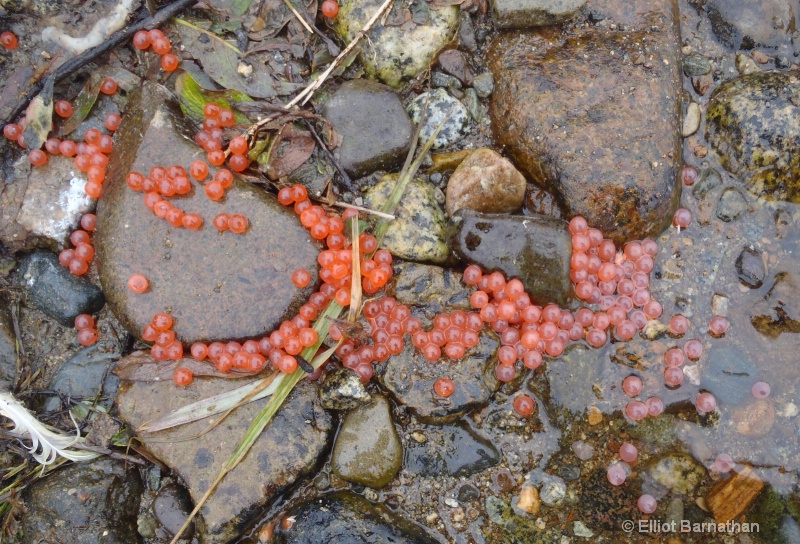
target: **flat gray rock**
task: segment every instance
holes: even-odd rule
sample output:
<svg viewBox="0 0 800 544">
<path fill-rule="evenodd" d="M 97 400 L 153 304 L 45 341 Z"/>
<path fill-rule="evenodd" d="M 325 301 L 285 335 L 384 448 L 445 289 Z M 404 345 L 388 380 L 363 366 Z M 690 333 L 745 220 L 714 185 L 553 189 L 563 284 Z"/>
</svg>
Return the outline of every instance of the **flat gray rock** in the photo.
<svg viewBox="0 0 800 544">
<path fill-rule="evenodd" d="M 96 260 L 103 289 L 115 315 L 132 334 L 138 336 L 156 313 L 168 310 L 174 318 L 174 332 L 183 343 L 257 337 L 270 332 L 307 300 L 317 284 L 317 257 L 320 247 L 302 226 L 294 212 L 279 204 L 274 196 L 251 184 L 236 179 L 220 202 L 212 201 L 205 195 L 201 184 L 194 182 L 192 191 L 187 195 L 170 199 L 176 207 L 203 216 L 204 226 L 196 231 L 173 227 L 144 206 L 142 193 L 128 188 L 125 177 L 132 170 L 147 174 L 152 167 L 179 164 L 188 170 L 192 161 L 206 158 L 206 153 L 184 136 L 192 130 L 186 126 L 173 97 L 161 85 L 146 83 L 130 97 L 125 122 L 117 133 L 102 197 L 97 209 Z M 241 236 L 228 231 L 219 233 L 212 223 L 214 217 L 221 212 L 244 215 L 248 220 L 248 228 Z M 144 294 L 135 294 L 126 286 L 131 274 L 144 274 L 151 287 Z M 302 267 L 312 275 L 309 287 L 299 289 L 291 283 L 291 273 Z"/>
<path fill-rule="evenodd" d="M 335 130 L 342 137 L 342 142 L 334 152 L 342 166 L 349 175 L 357 178 L 365 176 L 377 170 L 391 171 L 401 166 L 408 152 L 414 133 L 414 128 L 398 96 L 388 87 L 375 82 L 360 79 L 344 82 L 325 105 L 323 116 L 332 123 Z"/>
<path fill-rule="evenodd" d="M 226 544 L 238 536 L 243 528 L 262 507 L 274 500 L 299 478 L 310 473 L 327 447 L 333 428 L 332 418 L 319 404 L 312 382 L 303 381 L 298 384 L 240 464 L 229 473 L 200 511 L 203 523 L 198 524 L 199 539 L 206 544 Z M 209 420 L 202 420 L 150 435 L 140 435 L 141 444 L 177 474 L 186 485 L 195 503 L 202 497 L 226 460 L 238 445 L 252 422 L 269 399 L 263 399 L 245 405 L 234 411 L 223 423 L 199 438 L 187 441 L 179 438 L 197 434 L 209 427 Z M 124 382 L 117 397 L 117 405 L 121 419 L 135 429 L 145 422 L 165 415 L 182 406 L 243 385 L 245 380 L 208 379 L 196 378 L 188 388 L 178 388 L 171 382 Z"/>
</svg>

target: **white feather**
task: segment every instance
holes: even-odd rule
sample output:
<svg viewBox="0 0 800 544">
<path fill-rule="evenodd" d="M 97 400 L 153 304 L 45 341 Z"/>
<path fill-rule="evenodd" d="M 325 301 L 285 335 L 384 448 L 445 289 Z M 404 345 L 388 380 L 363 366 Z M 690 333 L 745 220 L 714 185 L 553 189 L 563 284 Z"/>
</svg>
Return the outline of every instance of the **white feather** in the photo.
<svg viewBox="0 0 800 544">
<path fill-rule="evenodd" d="M 0 414 L 11 419 L 15 426 L 9 433 L 21 439 L 29 439 L 32 445 L 28 448 L 34 458 L 43 465 L 48 465 L 54 462 L 59 455 L 73 461 L 86 461 L 99 457 L 98 453 L 80 449 L 84 439 L 80 435 L 80 430 L 76 427 L 76 435 L 66 434 L 61 431 L 51 429 L 40 421 L 9 393 L 0 391 Z"/>
</svg>

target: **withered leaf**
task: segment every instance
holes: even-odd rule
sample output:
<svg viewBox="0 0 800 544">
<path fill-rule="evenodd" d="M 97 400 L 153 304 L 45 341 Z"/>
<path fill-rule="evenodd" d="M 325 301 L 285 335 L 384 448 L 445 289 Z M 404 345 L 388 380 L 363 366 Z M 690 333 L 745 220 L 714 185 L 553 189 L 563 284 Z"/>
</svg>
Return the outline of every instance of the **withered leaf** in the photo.
<svg viewBox="0 0 800 544">
<path fill-rule="evenodd" d="M 308 160 L 313 152 L 315 147 L 315 142 L 310 135 L 295 134 L 292 138 L 287 138 L 283 140 L 273 149 L 271 159 L 266 171 L 267 177 L 271 180 L 276 180 L 290 174 Z"/>
<path fill-rule="evenodd" d="M 90 77 L 73 103 L 74 109 L 73 114 L 60 125 L 58 132 L 58 136 L 62 138 L 73 131 L 87 118 L 99 95 L 102 78 L 99 73 L 93 73 Z"/>
</svg>

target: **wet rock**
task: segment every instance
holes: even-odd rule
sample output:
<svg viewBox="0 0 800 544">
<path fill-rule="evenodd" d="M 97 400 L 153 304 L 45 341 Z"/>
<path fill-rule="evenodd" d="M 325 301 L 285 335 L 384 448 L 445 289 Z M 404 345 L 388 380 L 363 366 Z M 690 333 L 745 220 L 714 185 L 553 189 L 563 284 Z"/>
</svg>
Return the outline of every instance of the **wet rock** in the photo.
<svg viewBox="0 0 800 544">
<path fill-rule="evenodd" d="M 335 131 L 342 137 L 342 142 L 335 152 L 340 163 L 350 176 L 359 178 L 378 170 L 391 171 L 401 166 L 407 154 L 414 134 L 414 130 L 399 98 L 391 89 L 383 85 L 366 80 L 360 79 L 344 82 L 325 105 L 323 116 L 333 124 Z"/>
<path fill-rule="evenodd" d="M 563 213 L 557 200 L 553 194 L 529 183 L 526 193 L 523 211 L 524 215 L 541 215 L 548 216 L 559 219 L 563 219 Z"/>
<path fill-rule="evenodd" d="M 783 0 L 766 0 L 755 2 L 744 0 L 710 0 L 704 5 L 714 33 L 723 44 L 733 49 L 751 49 L 755 47 L 768 47 L 775 48 L 790 41 L 790 34 L 795 25 L 796 6 L 794 2 Z"/>
<path fill-rule="evenodd" d="M 705 477 L 706 473 L 705 469 L 690 456 L 682 454 L 672 454 L 661 458 L 652 464 L 647 469 L 648 476 L 674 493 L 689 495 L 694 492 Z"/>
<path fill-rule="evenodd" d="M 276 199 L 251 184 L 235 180 L 222 202 L 211 201 L 197 185 L 188 196 L 175 199 L 175 204 L 184 210 L 200 214 L 205 224 L 199 231 L 171 227 L 144 206 L 141 193 L 132 191 L 124 179 L 129 171 L 148 172 L 153 166 L 179 164 L 187 168 L 194 159 L 205 159 L 205 152 L 183 136 L 194 133 L 184 122 L 177 104 L 164 88 L 154 83 L 146 83 L 130 97 L 125 122 L 117 133 L 103 195 L 97 210 L 98 226 L 95 241 L 98 268 L 103 289 L 116 316 L 132 334 L 139 335 L 155 313 L 168 310 L 175 319 L 174 331 L 184 343 L 259 336 L 271 330 L 307 300 L 316 285 L 318 244 L 312 240 L 293 212 L 279 204 Z M 243 214 L 248 218 L 249 226 L 245 234 L 219 233 L 212 225 L 213 217 L 222 212 Z M 151 283 L 145 294 L 133 294 L 127 286 L 128 277 L 135 273 L 143 274 Z M 299 290 L 291 282 L 291 272 L 303 267 L 313 275 L 310 286 Z"/>
<path fill-rule="evenodd" d="M 50 390 L 57 391 L 69 397 L 82 397 L 86 399 L 91 399 L 96 397 L 102 385 L 102 392 L 106 400 L 98 402 L 99 406 L 110 407 L 118 389 L 121 380 L 109 370 L 120 355 L 101 351 L 96 344 L 78 352 L 59 368 L 50 386 Z M 50 396 L 46 401 L 44 407 L 46 411 L 53 411 L 61 408 L 61 399 L 57 396 Z"/>
<path fill-rule="evenodd" d="M 0 294 L 0 388 L 11 391 L 11 387 L 16 375 L 17 358 L 16 351 L 16 336 L 14 332 L 10 305 L 8 299 L 5 294 Z"/>
<path fill-rule="evenodd" d="M 403 448 L 393 422 L 390 403 L 384 396 L 376 395 L 369 404 L 349 412 L 345 417 L 338 431 L 331 459 L 332 469 L 338 476 L 347 481 L 378 489 L 389 483 L 399 471 L 403 461 Z"/>
<path fill-rule="evenodd" d="M 671 2 L 648 4 L 649 22 L 642 22 L 643 31 L 617 32 L 587 29 L 567 39 L 554 41 L 540 33 L 505 33 L 493 41 L 489 54 L 489 66 L 495 77 L 496 89 L 489 103 L 495 144 L 505 147 L 511 159 L 530 180 L 555 193 L 565 206 L 567 217 L 580 215 L 617 242 L 658 236 L 668 225 L 677 204 L 679 192 L 678 172 L 680 152 L 680 84 L 678 34 Z M 658 59 L 647 67 L 620 60 L 641 56 Z M 631 16 L 621 13 L 622 20 Z M 626 89 L 622 95 L 621 81 Z"/>
<path fill-rule="evenodd" d="M 16 222 L 33 235 L 51 239 L 60 246 L 64 245 L 72 231 L 77 227 L 81 214 L 91 212 L 95 201 L 86 195 L 84 188 L 87 178 L 74 165 L 73 160 L 59 156 L 50 156 L 46 166 L 33 168 L 25 158 L 25 167 L 17 163 L 17 172 L 25 172 L 27 177 L 25 194 L 16 217 Z M 14 183 L 24 183 L 18 179 Z"/>
<path fill-rule="evenodd" d="M 739 405 L 751 396 L 751 387 L 756 382 L 757 366 L 739 350 L 728 348 L 720 348 L 716 347 L 709 352 L 708 359 L 703 370 L 701 386 L 709 391 L 721 402 L 728 405 Z"/>
<path fill-rule="evenodd" d="M 741 53 L 736 56 L 736 68 L 740 75 L 748 75 L 760 71 L 759 67 L 752 58 L 744 54 Z"/>
<path fill-rule="evenodd" d="M 327 447 L 333 427 L 332 417 L 320 406 L 312 382 L 300 381 L 241 463 L 229 473 L 200 511 L 202 523 L 198 522 L 198 538 L 207 544 L 222 544 L 234 539 L 254 514 L 279 496 L 300 477 L 310 473 Z M 209 421 L 202 420 L 151 435 L 140 435 L 142 444 L 181 478 L 195 503 L 202 497 L 219 471 L 222 464 L 234 450 L 256 416 L 261 412 L 268 398 L 241 406 L 225 419 L 225 423 L 199 438 L 189 441 L 177 440 L 182 437 L 199 433 L 208 427 Z M 125 382 L 116 398 L 120 417 L 135 430 L 145 422 L 165 415 L 185 405 L 243 385 L 243 380 L 195 379 L 189 388 L 177 389 L 172 382 Z"/>
<path fill-rule="evenodd" d="M 710 90 L 714 83 L 713 76 L 710 74 L 694 77 L 691 79 L 692 85 L 694 89 L 700 96 L 704 96 Z"/>
<path fill-rule="evenodd" d="M 376 367 L 376 376 L 380 382 L 400 404 L 405 405 L 424 421 L 440 424 L 455 421 L 471 410 L 486 403 L 500 385 L 496 378 L 494 369 L 497 363 L 496 352 L 499 347 L 499 338 L 492 332 L 484 331 L 477 346 L 471 349 L 455 364 L 443 366 L 440 362 L 430 363 L 409 342 L 401 354 L 390 357 L 387 362 L 381 364 Z M 433 394 L 433 384 L 440 377 L 450 378 L 455 384 L 455 392 L 449 397 L 443 398 Z"/>
<path fill-rule="evenodd" d="M 446 211 L 450 216 L 459 209 L 464 208 L 486 213 L 504 213 L 516 211 L 521 207 L 525 196 L 526 180 L 509 161 L 493 150 L 486 148 L 481 148 L 474 151 L 461 162 L 449 179 L 446 195 Z"/>
<path fill-rule="evenodd" d="M 706 113 L 706 137 L 719 154 L 721 164 L 745 184 L 751 193 L 770 199 L 800 203 L 800 146 L 798 138 L 800 131 L 800 102 L 796 97 L 800 84 L 800 72 L 776 72 L 772 71 L 747 75 L 727 81 L 715 89 L 711 96 Z"/>
<path fill-rule="evenodd" d="M 716 212 L 716 217 L 725 222 L 729 222 L 734 221 L 740 217 L 743 212 L 747 209 L 747 202 L 741 191 L 734 187 L 728 187 L 722 191 L 717 207 Z"/>
<path fill-rule="evenodd" d="M 477 123 L 481 122 L 484 114 L 483 109 L 478 99 L 478 96 L 474 88 L 469 88 L 464 91 L 463 102 L 472 119 Z"/>
<path fill-rule="evenodd" d="M 752 399 L 751 402 L 739 407 L 733 411 L 733 425 L 737 433 L 743 436 L 752 438 L 766 436 L 771 431 L 775 421 L 775 409 L 773 399 Z"/>
<path fill-rule="evenodd" d="M 458 37 L 459 46 L 471 54 L 477 51 L 477 44 L 474 25 L 471 17 L 467 11 L 461 11 L 459 16 Z"/>
<path fill-rule="evenodd" d="M 433 266 L 414 263 L 400 263 L 395 267 L 394 286 L 394 295 L 398 302 L 412 307 L 416 313 L 421 311 L 428 321 L 432 321 L 436 314 L 457 309 L 467 310 L 471 308 L 469 301 L 471 291 L 462 281 L 462 276 L 452 270 Z"/>
<path fill-rule="evenodd" d="M 572 288 L 569 278 L 571 251 L 571 239 L 565 221 L 543 216 L 521 216 L 481 214 L 470 210 L 461 209 L 452 216 L 449 232 L 450 245 L 457 256 L 488 271 L 499 270 L 507 277 L 519 278 L 533 301 L 538 304 L 556 303 L 563 306 L 570 301 Z"/>
<path fill-rule="evenodd" d="M 707 194 L 722 184 L 722 178 L 718 171 L 712 168 L 707 168 L 702 171 L 691 193 L 697 198 L 701 200 L 705 199 Z"/>
<path fill-rule="evenodd" d="M 53 542 L 53 530 L 58 530 L 58 540 L 75 544 L 95 544 L 100 541 L 111 544 L 128 544 L 140 542 L 137 532 L 136 520 L 143 486 L 137 469 L 129 466 L 126 470 L 124 462 L 102 459 L 87 463 L 78 463 L 70 465 L 41 480 L 36 481 L 23 492 L 22 499 L 27 511 L 21 518 L 21 529 L 25 536 L 25 542 Z"/>
<path fill-rule="evenodd" d="M 464 87 L 458 79 L 437 70 L 432 73 L 431 80 L 431 85 L 434 87 L 439 87 L 449 89 L 461 89 Z"/>
<path fill-rule="evenodd" d="M 594 453 L 594 448 L 591 444 L 587 443 L 582 440 L 578 440 L 571 444 L 571 448 L 573 452 L 577 458 L 583 461 L 587 461 L 593 457 Z"/>
<path fill-rule="evenodd" d="M 60 264 L 55 253 L 44 250 L 38 250 L 28 254 L 20 260 L 16 272 L 18 280 L 24 287 L 29 301 L 45 314 L 53 318 L 66 327 L 72 327 L 76 316 L 83 313 L 94 314 L 102 308 L 105 302 L 103 291 L 87 280 L 71 274 L 68 269 Z"/>
<path fill-rule="evenodd" d="M 371 396 L 358 376 L 353 371 L 338 367 L 327 375 L 318 390 L 318 396 L 323 407 L 332 410 L 351 410 L 370 402 Z"/>
<path fill-rule="evenodd" d="M 394 214 L 396 218 L 389 225 L 383 241 L 383 246 L 396 256 L 406 260 L 444 264 L 450 260 L 450 252 L 446 243 L 446 221 L 445 216 L 436 198 L 436 189 L 422 178 L 418 177 L 410 181 Z M 364 198 L 365 206 L 374 209 L 381 209 L 388 198 L 399 178 L 399 174 L 390 174 L 385 176 L 367 192 Z"/>
<path fill-rule="evenodd" d="M 785 238 L 790 231 L 790 226 L 793 222 L 791 213 L 787 210 L 783 209 L 777 209 L 774 214 L 774 219 L 776 234 L 779 239 Z"/>
<path fill-rule="evenodd" d="M 458 492 L 457 499 L 460 503 L 465 503 L 470 502 L 480 497 L 480 491 L 477 487 L 470 483 L 466 483 L 460 487 Z"/>
<path fill-rule="evenodd" d="M 779 272 L 774 278 L 772 286 L 763 300 L 756 304 L 750 319 L 755 329 L 765 336 L 775 338 L 784 333 L 800 333 L 800 282 L 796 274 L 792 272 Z"/>
<path fill-rule="evenodd" d="M 699 106 L 697 103 L 691 102 L 688 106 L 684 119 L 682 129 L 682 136 L 687 137 L 693 135 L 699 129 L 701 118 L 701 111 Z"/>
<path fill-rule="evenodd" d="M 702 76 L 711 72 L 711 62 L 705 57 L 699 54 L 691 54 L 683 58 L 682 62 L 682 66 L 684 74 L 689 77 L 697 77 Z"/>
<path fill-rule="evenodd" d="M 466 55 L 462 52 L 456 49 L 449 49 L 441 53 L 438 58 L 439 64 L 444 72 L 458 79 L 463 84 L 469 85 L 471 83 L 473 76 L 469 66 Z"/>
<path fill-rule="evenodd" d="M 586 4 L 586 0 L 492 0 L 492 9 L 495 23 L 498 28 L 523 28 L 554 25 L 567 20 Z"/>
<path fill-rule="evenodd" d="M 378 79 L 393 87 L 399 87 L 404 80 L 413 78 L 432 63 L 436 56 L 455 36 L 459 18 L 459 6 L 441 6 L 437 9 L 427 11 L 427 21 L 423 24 L 395 26 L 384 26 L 380 21 L 375 25 L 362 44 L 360 57 L 366 72 L 371 78 Z M 341 3 L 339 12 L 335 21 L 334 30 L 344 43 L 350 43 L 383 3 L 381 0 L 346 0 Z"/>
<path fill-rule="evenodd" d="M 547 505 L 552 506 L 559 504 L 566 496 L 567 487 L 563 479 L 557 476 L 547 474 L 543 474 L 540 491 L 538 492 L 543 503 Z"/>
<path fill-rule="evenodd" d="M 419 124 L 423 109 L 427 100 L 427 106 L 424 123 L 419 138 L 421 146 L 427 142 L 432 136 L 438 126 L 444 121 L 442 128 L 434 141 L 433 149 L 438 149 L 459 141 L 469 133 L 469 113 L 463 103 L 453 97 L 446 91 L 440 88 L 421 94 L 409 104 L 407 110 L 415 126 Z"/>
<path fill-rule="evenodd" d="M 472 82 L 473 87 L 480 98 L 486 98 L 490 96 L 494 90 L 494 79 L 491 73 L 487 71 L 476 76 Z"/>
<path fill-rule="evenodd" d="M 437 544 L 439 541 L 425 529 L 402 517 L 380 504 L 373 504 L 361 496 L 348 492 L 338 492 L 312 500 L 287 513 L 295 520 L 290 529 L 276 531 L 274 543 L 279 544 L 317 544 L 321 542 L 350 542 L 364 544 L 383 544 L 389 542 L 399 544 Z"/>
<path fill-rule="evenodd" d="M 453 425 L 447 425 L 439 427 L 429 426 L 425 429 L 426 440 L 424 445 L 417 445 L 406 450 L 404 466 L 407 472 L 424 476 L 435 476 L 443 473 L 452 476 L 466 476 L 483 471 L 496 465 L 501 461 L 500 453 L 494 445 L 485 438 L 479 435 L 464 422 Z"/>
<path fill-rule="evenodd" d="M 745 247 L 737 258 L 735 263 L 738 279 L 745 285 L 751 288 L 758 288 L 762 286 L 767 271 L 761 252 L 751 247 Z"/>
<path fill-rule="evenodd" d="M 535 515 L 539 513 L 541 506 L 541 500 L 538 491 L 535 487 L 526 485 L 521 488 L 518 500 L 516 504 L 516 507 L 530 514 Z"/>
<path fill-rule="evenodd" d="M 173 537 L 180 529 L 193 508 L 193 504 L 187 490 L 181 486 L 174 484 L 168 484 L 160 489 L 152 505 L 153 511 L 158 521 L 166 530 Z M 195 525 L 193 521 L 190 525 L 182 534 L 183 540 L 191 540 L 195 530 Z"/>
<path fill-rule="evenodd" d="M 583 522 L 579 521 L 575 521 L 573 525 L 573 531 L 575 536 L 583 538 L 593 538 L 594 534 Z"/>
</svg>

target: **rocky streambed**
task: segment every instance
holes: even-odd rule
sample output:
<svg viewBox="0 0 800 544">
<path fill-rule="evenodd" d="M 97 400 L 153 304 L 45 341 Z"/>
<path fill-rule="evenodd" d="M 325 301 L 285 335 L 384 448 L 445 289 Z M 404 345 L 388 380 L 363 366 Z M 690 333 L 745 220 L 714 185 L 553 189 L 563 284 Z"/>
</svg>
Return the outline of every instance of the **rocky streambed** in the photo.
<svg viewBox="0 0 800 544">
<path fill-rule="evenodd" d="M 323 278 L 317 260 L 321 247 L 277 191 L 298 184 L 333 214 L 339 204 L 380 211 L 396 185 L 410 148 L 425 143 L 441 125 L 430 154 L 410 181 L 380 244 L 392 254 L 392 278 L 384 289 L 428 331 L 438 315 L 469 311 L 476 288 L 462 281 L 468 264 L 520 280 L 532 304 L 559 304 L 571 317 L 586 305 L 600 312 L 601 299 L 589 304 L 577 298 L 570 220 L 579 215 L 617 244 L 649 238 L 658 243 L 647 290 L 664 309 L 629 341 L 613 338 L 597 350 L 581 337 L 531 371 L 518 360 L 513 380 L 500 380 L 496 371 L 506 328 L 484 326 L 477 343 L 458 360 L 429 361 L 408 336 L 404 348 L 377 364 L 366 383 L 335 354 L 315 379 L 301 381 L 241 462 L 217 487 L 185 534 L 187 543 L 318 542 L 800 542 L 797 345 L 800 331 L 800 180 L 796 162 L 800 145 L 798 4 L 785 0 L 754 2 L 498 0 L 462 3 L 397 1 L 358 49 L 300 112 L 254 141 L 251 162 L 218 202 L 209 199 L 200 182 L 173 202 L 206 219 L 199 232 L 173 226 L 142 205 L 142 194 L 129 189 L 126 173 L 209 158 L 195 140 L 207 100 L 223 100 L 237 112 L 236 126 L 219 132 L 225 142 L 287 101 L 327 65 L 381 6 L 376 0 L 343 0 L 334 19 L 320 15 L 317 2 L 289 4 L 221 1 L 199 5 L 161 26 L 182 64 L 171 74 L 128 40 L 56 85 L 54 95 L 76 101 L 96 71 L 119 82 L 116 95 L 95 94 L 83 121 L 58 137 L 82 140 L 111 113 L 122 114 L 99 201 L 82 192 L 89 175 L 58 154 L 36 168 L 16 142 L 0 139 L 0 381 L 45 423 L 74 432 L 73 420 L 102 458 L 18 478 L 29 455 L 16 439 L 1 435 L 3 542 L 169 542 L 269 399 L 165 431 L 147 432 L 147 424 L 183 406 L 260 380 L 256 377 L 197 376 L 185 389 L 172 383 L 172 369 L 122 381 L 112 370 L 149 348 L 142 331 L 158 311 L 174 316 L 174 334 L 188 354 L 191 343 L 258 340 L 298 313 Z M 18 48 L 0 51 L 4 79 L 0 109 L 9 124 L 17 87 L 71 55 L 46 36 L 89 31 L 114 9 L 132 10 L 131 21 L 146 15 L 127 3 L 96 2 L 82 12 L 57 2 L 1 3 L 3 28 L 19 36 Z M 96 213 L 95 257 L 86 276 L 74 276 L 58 259 L 83 215 Z M 72 322 L 80 314 L 93 314 L 100 341 L 81 346 Z M 221 212 L 248 217 L 245 234 L 216 231 L 211 220 Z M 658 397 L 665 410 L 655 417 L 631 419 L 629 405 Z M 666 386 L 665 370 L 675 349 L 681 352 L 681 386 Z M 144 295 L 127 287 L 134 272 L 150 280 Z M 437 394 L 434 384 L 445 375 L 456 387 L 451 396 Z M 345 335 L 367 338 L 369 325 L 363 319 Z M 678 207 L 692 213 L 687 227 L 672 223 Z M 712 317 L 729 322 L 723 335 L 709 330 Z M 699 410 L 701 392 L 716 399 L 713 410 Z M 305 287 L 291 282 L 297 268 L 311 275 Z M 703 353 L 689 358 L 689 339 L 698 339 Z M 683 333 L 670 321 L 676 314 L 687 318 Z M 671 522 L 690 525 L 690 532 L 669 532 Z M 638 378 L 642 392 L 631 395 L 629 377 Z M 522 394 L 532 401 L 529 411 L 518 409 Z M 298 16 L 326 36 L 307 32 Z M 376 217 L 364 213 L 365 227 L 374 228 Z M 42 36 L 40 21 L 56 28 Z"/>
</svg>

